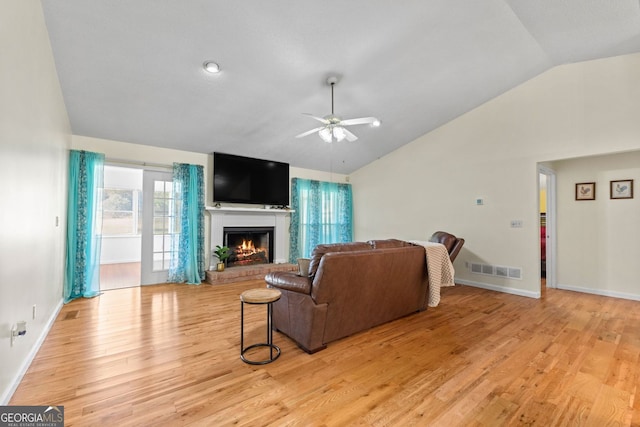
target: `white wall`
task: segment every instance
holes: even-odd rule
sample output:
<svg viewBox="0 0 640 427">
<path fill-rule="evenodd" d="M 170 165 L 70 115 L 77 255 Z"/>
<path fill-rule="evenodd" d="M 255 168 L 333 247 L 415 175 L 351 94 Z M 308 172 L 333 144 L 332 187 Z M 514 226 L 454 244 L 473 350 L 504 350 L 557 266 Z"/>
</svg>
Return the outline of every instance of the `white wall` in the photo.
<svg viewBox="0 0 640 427">
<path fill-rule="evenodd" d="M 465 238 L 465 246 L 455 263 L 457 279 L 461 282 L 533 297 L 540 295 L 538 219 L 538 162 L 640 149 L 640 121 L 637 114 L 640 108 L 640 55 L 636 54 L 557 67 L 547 72 L 355 172 L 351 176 L 354 192 L 356 240 L 395 237 L 409 239 L 426 239 L 434 230 L 446 230 Z M 523 268 L 523 280 L 506 279 L 472 274 L 464 265 L 472 261 Z M 582 239 L 567 244 L 566 250 L 587 251 Z M 524 228 L 509 228 L 512 219 L 523 220 Z M 611 287 L 610 277 L 601 274 L 603 287 Z M 596 263 L 598 271 L 604 271 L 608 266 L 599 259 Z M 474 206 L 477 196 L 485 199 L 485 206 Z"/>
<path fill-rule="evenodd" d="M 56 72 L 40 2 L 36 0 L 0 1 L 0 171 L 2 208 L 0 214 L 0 347 L 0 404 L 6 404 L 44 337 L 50 325 L 62 304 L 64 267 L 66 200 L 66 179 L 68 151 L 71 137 L 69 123 Z M 19 320 L 27 320 L 27 334 L 10 345 L 10 328 Z M 32 305 L 37 305 L 36 319 L 32 315 Z"/>
<path fill-rule="evenodd" d="M 552 163 L 557 177 L 558 203 L 558 287 L 592 293 L 640 300 L 640 286 L 637 281 L 640 275 L 640 193 L 637 186 L 640 182 L 640 151 L 592 157 Z M 610 180 L 634 179 L 634 199 L 610 199 Z M 592 201 L 575 201 L 575 183 L 596 182 L 596 199 Z"/>
</svg>

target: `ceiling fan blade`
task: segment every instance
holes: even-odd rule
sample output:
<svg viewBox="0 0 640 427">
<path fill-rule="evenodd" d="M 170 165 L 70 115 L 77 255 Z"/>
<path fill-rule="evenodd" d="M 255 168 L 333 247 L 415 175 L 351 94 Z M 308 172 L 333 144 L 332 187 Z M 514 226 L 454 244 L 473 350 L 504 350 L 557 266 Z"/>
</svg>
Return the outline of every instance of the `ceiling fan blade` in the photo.
<svg viewBox="0 0 640 427">
<path fill-rule="evenodd" d="M 378 119 L 374 117 L 363 117 L 365 118 L 361 118 L 342 120 L 339 125 L 346 126 L 364 124 L 371 124 L 378 121 Z"/>
<path fill-rule="evenodd" d="M 343 128 L 344 130 L 345 135 L 346 139 L 350 142 L 352 142 L 358 139 L 358 137 L 348 130 Z"/>
<path fill-rule="evenodd" d="M 318 117 L 308 113 L 301 113 L 304 115 L 312 118 L 326 125 L 327 124 L 329 124 L 329 121 L 323 118 Z"/>
<path fill-rule="evenodd" d="M 319 131 L 325 127 L 323 126 L 324 127 L 319 127 L 308 131 L 300 134 L 295 137 L 297 138 L 301 138 L 309 135 Z"/>
</svg>

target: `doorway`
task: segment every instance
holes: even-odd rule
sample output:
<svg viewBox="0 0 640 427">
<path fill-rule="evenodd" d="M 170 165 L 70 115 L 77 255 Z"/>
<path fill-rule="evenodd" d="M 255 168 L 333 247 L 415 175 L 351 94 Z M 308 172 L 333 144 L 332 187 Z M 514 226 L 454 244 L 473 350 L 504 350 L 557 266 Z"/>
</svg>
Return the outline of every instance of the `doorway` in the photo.
<svg viewBox="0 0 640 427">
<path fill-rule="evenodd" d="M 103 210 L 103 224 L 100 269 L 100 290 L 112 290 L 149 284 L 166 283 L 170 258 L 170 230 L 176 229 L 170 214 L 173 206 L 171 200 L 172 186 L 172 172 L 149 170 L 133 167 L 105 165 L 104 171 Z"/>
<path fill-rule="evenodd" d="M 556 217 L 556 176 L 553 170 L 542 166 L 538 166 L 539 190 L 539 221 L 540 253 L 540 267 L 541 287 L 542 295 L 546 288 L 556 288 Z"/>
<path fill-rule="evenodd" d="M 104 187 L 102 201 L 102 214 L 103 218 L 100 266 L 100 290 L 108 290 L 139 286 L 141 275 L 141 243 L 142 221 L 141 213 L 142 199 L 143 170 L 134 168 L 105 165 L 104 170 Z"/>
</svg>

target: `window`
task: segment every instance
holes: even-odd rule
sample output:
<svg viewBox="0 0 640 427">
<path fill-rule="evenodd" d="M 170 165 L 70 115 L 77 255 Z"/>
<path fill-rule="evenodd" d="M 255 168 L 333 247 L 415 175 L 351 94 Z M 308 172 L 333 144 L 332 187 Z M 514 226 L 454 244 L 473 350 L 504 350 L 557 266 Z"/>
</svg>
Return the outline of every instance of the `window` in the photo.
<svg viewBox="0 0 640 427">
<path fill-rule="evenodd" d="M 316 244 L 351 242 L 353 237 L 352 224 L 352 192 L 350 184 L 343 184 L 293 178 L 292 183 L 292 207 L 294 211 L 292 215 L 290 230 L 290 262 L 295 263 L 297 257 L 309 257 Z"/>
<path fill-rule="evenodd" d="M 109 188 L 104 188 L 103 193 L 103 222 L 102 229 L 103 235 L 111 236 L 116 235 L 141 235 L 142 223 L 140 214 L 142 206 L 141 190 Z"/>
</svg>

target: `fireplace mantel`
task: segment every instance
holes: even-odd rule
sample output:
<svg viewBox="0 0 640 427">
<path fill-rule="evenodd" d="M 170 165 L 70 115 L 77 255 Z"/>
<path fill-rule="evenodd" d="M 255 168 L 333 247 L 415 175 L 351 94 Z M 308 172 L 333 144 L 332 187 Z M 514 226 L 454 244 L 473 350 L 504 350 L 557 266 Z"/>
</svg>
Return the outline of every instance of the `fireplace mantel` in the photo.
<svg viewBox="0 0 640 427">
<path fill-rule="evenodd" d="M 214 248 L 218 245 L 223 245 L 223 241 L 224 237 L 223 232 L 224 227 L 274 227 L 274 263 L 286 263 L 288 254 L 289 239 L 286 221 L 292 211 L 284 209 L 247 208 L 239 207 L 205 207 L 211 217 L 211 247 Z M 210 269 L 215 269 L 215 261 L 210 257 Z"/>
</svg>

